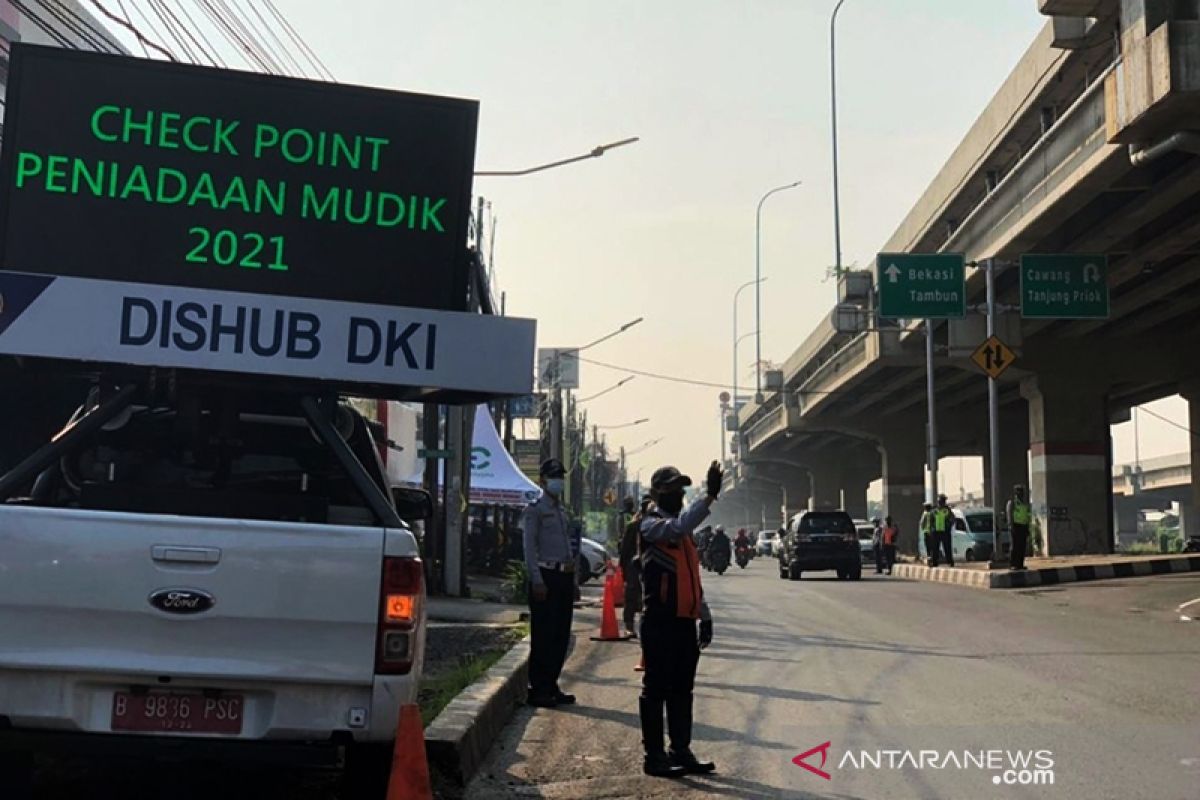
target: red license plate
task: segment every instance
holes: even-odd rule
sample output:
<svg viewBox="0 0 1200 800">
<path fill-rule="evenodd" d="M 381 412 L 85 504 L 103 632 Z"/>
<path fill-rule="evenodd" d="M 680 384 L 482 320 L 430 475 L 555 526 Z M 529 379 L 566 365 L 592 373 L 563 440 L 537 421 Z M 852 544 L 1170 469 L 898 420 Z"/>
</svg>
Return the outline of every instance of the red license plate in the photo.
<svg viewBox="0 0 1200 800">
<path fill-rule="evenodd" d="M 244 699 L 242 695 L 226 694 L 211 696 L 196 694 L 156 692 L 142 693 L 116 692 L 114 696 L 111 727 L 114 731 L 240 734 L 243 724 Z"/>
</svg>

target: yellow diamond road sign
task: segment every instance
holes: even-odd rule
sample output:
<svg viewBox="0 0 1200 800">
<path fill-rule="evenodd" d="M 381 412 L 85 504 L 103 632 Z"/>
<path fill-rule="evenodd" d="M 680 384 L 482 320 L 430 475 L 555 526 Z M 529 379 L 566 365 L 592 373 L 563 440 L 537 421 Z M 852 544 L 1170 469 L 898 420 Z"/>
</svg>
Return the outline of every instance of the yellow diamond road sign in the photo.
<svg viewBox="0 0 1200 800">
<path fill-rule="evenodd" d="M 971 356 L 972 360 L 992 379 L 998 378 L 1016 361 L 1016 354 L 997 337 L 993 335 L 978 347 Z"/>
</svg>

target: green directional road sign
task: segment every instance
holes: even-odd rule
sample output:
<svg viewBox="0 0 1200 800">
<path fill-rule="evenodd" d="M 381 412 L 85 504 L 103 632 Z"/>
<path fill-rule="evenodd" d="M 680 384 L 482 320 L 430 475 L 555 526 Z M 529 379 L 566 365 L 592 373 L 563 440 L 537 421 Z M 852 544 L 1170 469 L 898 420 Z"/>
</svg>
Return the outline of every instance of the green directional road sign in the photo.
<svg viewBox="0 0 1200 800">
<path fill-rule="evenodd" d="M 1107 257 L 1102 255 L 1061 254 L 1057 255 L 1025 255 L 1021 257 L 1020 274 L 1022 316 L 1029 318 L 1081 319 L 1109 317 L 1109 293 L 1107 281 Z"/>
<path fill-rule="evenodd" d="M 930 318 L 961 318 L 965 316 L 965 262 L 962 254 L 914 254 L 880 253 L 877 257 L 877 274 L 880 317 L 913 319 Z"/>
</svg>

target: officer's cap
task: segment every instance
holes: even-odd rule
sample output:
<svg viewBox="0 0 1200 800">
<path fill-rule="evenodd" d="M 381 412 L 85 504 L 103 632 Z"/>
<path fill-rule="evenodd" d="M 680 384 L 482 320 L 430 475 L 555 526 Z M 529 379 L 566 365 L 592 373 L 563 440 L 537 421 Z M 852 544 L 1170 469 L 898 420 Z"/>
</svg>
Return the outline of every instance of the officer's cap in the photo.
<svg viewBox="0 0 1200 800">
<path fill-rule="evenodd" d="M 656 492 L 668 492 L 692 485 L 691 478 L 683 474 L 676 468 L 672 466 L 666 466 L 654 471 L 651 480 L 651 489 Z"/>
<path fill-rule="evenodd" d="M 561 478 L 565 477 L 565 468 L 562 462 L 554 457 L 543 462 L 540 468 L 540 476 L 544 478 Z"/>
</svg>

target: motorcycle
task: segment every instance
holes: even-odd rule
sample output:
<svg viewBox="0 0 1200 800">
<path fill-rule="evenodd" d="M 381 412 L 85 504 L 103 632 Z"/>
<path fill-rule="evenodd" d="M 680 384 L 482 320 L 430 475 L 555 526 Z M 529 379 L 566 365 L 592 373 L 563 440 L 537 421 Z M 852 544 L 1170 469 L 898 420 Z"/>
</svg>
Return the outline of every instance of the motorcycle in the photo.
<svg viewBox="0 0 1200 800">
<path fill-rule="evenodd" d="M 715 548 L 709 547 L 708 562 L 709 570 L 721 575 L 728 569 L 730 562 L 729 547 L 719 547 Z"/>
<path fill-rule="evenodd" d="M 752 553 L 751 549 L 747 544 L 737 547 L 735 556 L 736 562 L 740 568 L 745 569 L 747 565 L 752 557 Z"/>
</svg>

